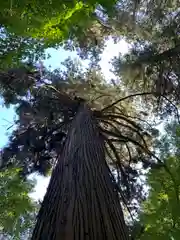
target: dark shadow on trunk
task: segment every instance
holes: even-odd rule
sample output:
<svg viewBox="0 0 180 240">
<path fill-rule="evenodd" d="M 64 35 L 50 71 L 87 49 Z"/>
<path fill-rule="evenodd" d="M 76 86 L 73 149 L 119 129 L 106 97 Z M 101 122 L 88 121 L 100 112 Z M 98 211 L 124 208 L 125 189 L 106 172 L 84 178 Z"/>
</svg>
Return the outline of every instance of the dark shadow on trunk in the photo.
<svg viewBox="0 0 180 240">
<path fill-rule="evenodd" d="M 63 152 L 54 170 L 38 216 L 36 225 L 33 233 L 32 240 L 106 240 L 125 240 L 129 239 L 117 191 L 116 192 L 111 173 L 105 161 L 105 147 L 104 142 L 99 133 L 98 126 L 95 119 L 93 118 L 91 110 L 86 106 L 82 106 L 73 121 L 71 129 L 67 138 Z"/>
</svg>

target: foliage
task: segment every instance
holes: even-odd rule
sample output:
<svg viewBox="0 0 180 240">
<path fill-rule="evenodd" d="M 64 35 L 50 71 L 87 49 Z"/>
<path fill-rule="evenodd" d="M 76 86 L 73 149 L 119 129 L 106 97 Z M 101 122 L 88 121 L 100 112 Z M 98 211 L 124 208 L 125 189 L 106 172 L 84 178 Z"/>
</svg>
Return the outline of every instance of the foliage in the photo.
<svg viewBox="0 0 180 240">
<path fill-rule="evenodd" d="M 10 0 L 6 1 L 3 0 L 0 8 L 1 18 L 0 16 L 1 24 L 0 29 L 2 33 L 0 37 L 1 38 L 0 51 L 2 51 L 3 57 L 3 65 L 14 64 L 21 59 L 27 57 L 27 56 L 34 60 L 33 54 L 40 59 L 43 50 L 49 47 L 58 47 L 64 45 L 69 49 L 76 49 L 82 57 L 89 57 L 89 55 L 94 55 L 96 59 L 102 51 L 104 43 L 104 36 L 108 36 L 108 28 L 107 30 L 98 24 L 98 19 L 95 13 L 95 9 L 99 8 L 107 14 L 111 14 L 113 8 L 117 0 L 112 0 L 107 2 L 102 0 L 97 1 L 91 0 L 85 1 L 61 1 L 61 3 L 54 0 L 50 2 L 41 1 L 39 0 L 35 2 L 31 1 L 28 2 L 24 1 L 14 2 Z M 38 53 L 41 47 L 41 54 Z M 5 54 L 4 51 L 4 44 L 5 46 Z M 97 47 L 98 44 L 101 47 Z"/>
<path fill-rule="evenodd" d="M 69 35 L 70 29 L 77 24 L 83 26 L 87 19 L 89 19 L 89 15 L 93 12 L 97 4 L 100 4 L 107 12 L 112 8 L 116 1 L 112 0 L 113 1 L 106 2 L 101 0 L 97 1 L 91 0 L 85 2 L 81 1 L 63 1 L 60 3 L 54 0 L 49 2 L 39 0 L 35 2 L 31 1 L 27 3 L 26 1 L 21 1 L 18 3 L 10 1 L 3 1 L 0 8 L 1 16 L 1 24 L 12 32 L 17 34 L 21 36 L 28 36 L 37 38 L 38 37 L 52 40 L 56 38 L 62 39 L 66 39 Z M 83 16 L 83 21 L 81 20 Z"/>
<path fill-rule="evenodd" d="M 23 236 L 27 236 L 31 231 L 34 224 L 35 216 L 37 212 L 38 206 L 29 196 L 29 194 L 33 189 L 35 185 L 35 182 L 31 180 L 24 182 L 19 178 L 19 174 L 20 168 L 12 168 L 6 169 L 6 170 L 0 173 L 0 190 L 1 194 L 0 199 L 0 230 L 2 235 L 6 237 L 7 240 L 10 236 L 11 239 L 24 239 Z"/>
<path fill-rule="evenodd" d="M 40 58 L 44 58 L 44 46 L 42 42 L 42 41 L 34 39 L 31 37 L 24 37 L 18 36 L 13 33 L 9 33 L 5 28 L 1 28 L 0 31 L 0 73 L 4 72 L 4 70 L 8 68 L 13 68 L 11 67 L 22 65 L 24 61 L 28 61 L 33 62 L 37 61 Z"/>
<path fill-rule="evenodd" d="M 167 127 L 167 131 L 171 130 L 171 138 L 168 132 L 162 138 L 159 143 L 161 150 L 161 157 L 165 157 L 164 158 L 165 163 L 170 172 L 167 172 L 164 168 L 151 170 L 148 175 L 148 185 L 150 186 L 150 190 L 148 199 L 143 203 L 142 208 L 142 212 L 140 216 L 141 223 L 144 225 L 144 231 L 140 238 L 141 239 L 179 239 L 180 233 L 180 223 L 179 219 L 180 213 L 179 211 L 180 207 L 179 195 L 180 181 L 179 174 L 180 170 L 179 147 L 180 139 L 179 128 L 180 127 L 173 123 Z"/>
</svg>

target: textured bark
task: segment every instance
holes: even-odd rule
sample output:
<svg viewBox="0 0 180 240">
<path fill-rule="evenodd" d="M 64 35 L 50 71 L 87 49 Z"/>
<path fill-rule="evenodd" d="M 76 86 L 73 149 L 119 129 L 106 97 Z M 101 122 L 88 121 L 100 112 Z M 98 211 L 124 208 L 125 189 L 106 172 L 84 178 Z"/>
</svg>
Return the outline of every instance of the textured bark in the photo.
<svg viewBox="0 0 180 240">
<path fill-rule="evenodd" d="M 125 240 L 129 239 L 127 230 L 117 192 L 116 192 L 110 171 L 105 161 L 105 148 L 103 140 L 100 136 L 96 122 L 92 115 L 91 111 L 87 106 L 82 106 L 73 121 L 71 129 L 62 154 L 53 173 L 37 219 L 37 223 L 33 233 L 32 240 L 119 240 Z"/>
</svg>

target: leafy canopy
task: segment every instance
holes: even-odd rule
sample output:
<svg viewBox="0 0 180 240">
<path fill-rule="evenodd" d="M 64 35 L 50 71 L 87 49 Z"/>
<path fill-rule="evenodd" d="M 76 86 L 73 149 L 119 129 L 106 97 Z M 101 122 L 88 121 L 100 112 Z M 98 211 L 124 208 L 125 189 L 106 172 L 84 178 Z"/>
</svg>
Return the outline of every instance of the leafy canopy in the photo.
<svg viewBox="0 0 180 240">
<path fill-rule="evenodd" d="M 1 18 L 1 24 L 9 31 L 23 37 L 30 37 L 43 39 L 46 42 L 52 44 L 58 44 L 67 39 L 80 27 L 85 28 L 87 24 L 91 21 L 92 23 L 92 15 L 97 5 L 101 5 L 107 12 L 111 10 L 116 1 L 114 0 L 108 1 L 108 2 L 100 0 L 99 1 L 89 0 L 85 2 L 83 1 L 63 1 L 59 2 L 54 0 L 52 1 L 44 1 L 40 0 L 36 1 L 28 1 L 30 2 L 22 1 L 14 2 L 10 0 L 7 1 L 3 0 L 0 8 Z"/>
</svg>

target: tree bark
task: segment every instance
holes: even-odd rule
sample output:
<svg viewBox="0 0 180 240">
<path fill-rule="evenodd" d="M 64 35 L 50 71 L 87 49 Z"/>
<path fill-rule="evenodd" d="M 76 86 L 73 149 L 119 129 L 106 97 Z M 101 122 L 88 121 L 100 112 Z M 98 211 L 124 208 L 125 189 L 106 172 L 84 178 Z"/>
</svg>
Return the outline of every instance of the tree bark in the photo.
<svg viewBox="0 0 180 240">
<path fill-rule="evenodd" d="M 127 240 L 129 239 L 127 230 L 117 191 L 116 191 L 110 170 L 105 160 L 105 144 L 99 133 L 98 125 L 93 117 L 90 109 L 85 104 L 79 108 L 78 112 L 72 123 L 71 129 L 67 137 L 63 152 L 58 161 L 57 165 L 52 174 L 50 182 L 40 210 L 37 218 L 37 222 L 33 233 L 32 240 L 119 240 Z"/>
</svg>

